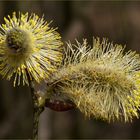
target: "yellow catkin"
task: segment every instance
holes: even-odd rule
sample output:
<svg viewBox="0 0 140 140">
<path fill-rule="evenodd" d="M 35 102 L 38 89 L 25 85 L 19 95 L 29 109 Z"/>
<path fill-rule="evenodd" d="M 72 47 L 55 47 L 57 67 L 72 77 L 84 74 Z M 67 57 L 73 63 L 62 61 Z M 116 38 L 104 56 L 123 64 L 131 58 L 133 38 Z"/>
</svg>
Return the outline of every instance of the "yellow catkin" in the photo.
<svg viewBox="0 0 140 140">
<path fill-rule="evenodd" d="M 18 85 L 23 84 L 29 84 L 29 79 L 38 82 L 38 83 L 44 79 L 48 78 L 49 75 L 56 70 L 58 65 L 61 63 L 62 59 L 62 44 L 60 35 L 55 30 L 55 29 L 49 27 L 49 23 L 45 21 L 43 17 L 41 18 L 35 14 L 31 14 L 31 16 L 27 13 L 24 14 L 19 12 L 18 17 L 15 12 L 14 12 L 12 16 L 8 16 L 8 18 L 4 18 L 5 23 L 0 26 L 1 30 L 0 35 L 0 73 L 3 77 L 8 79 L 9 81 L 13 76 L 14 78 L 14 87 L 17 83 Z"/>
<path fill-rule="evenodd" d="M 46 90 L 46 96 L 49 92 L 50 96 L 59 93 L 58 97 L 60 94 L 65 96 L 75 103 L 78 109 L 88 117 L 94 116 L 96 118 L 100 118 L 109 122 L 117 120 L 126 121 L 131 121 L 135 117 L 139 117 L 138 112 L 140 104 L 140 85 L 139 87 L 140 75 L 136 76 L 140 69 L 140 59 L 139 55 L 134 52 L 130 51 L 125 53 L 123 46 L 116 44 L 110 43 L 104 38 L 101 42 L 99 38 L 95 38 L 93 44 L 93 48 L 88 45 L 86 40 L 83 41 L 83 45 L 76 41 L 76 45 L 70 44 L 72 43 L 67 43 L 67 47 L 65 49 L 65 54 L 63 63 L 57 72 L 53 74 L 47 82 L 46 80 L 47 85 Z"/>
</svg>

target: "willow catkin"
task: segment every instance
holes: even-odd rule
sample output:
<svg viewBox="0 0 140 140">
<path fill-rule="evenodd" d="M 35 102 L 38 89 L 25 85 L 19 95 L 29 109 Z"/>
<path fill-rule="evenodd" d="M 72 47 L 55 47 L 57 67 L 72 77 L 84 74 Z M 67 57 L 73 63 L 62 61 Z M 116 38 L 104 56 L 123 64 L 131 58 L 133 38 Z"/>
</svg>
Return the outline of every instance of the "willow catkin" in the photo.
<svg viewBox="0 0 140 140">
<path fill-rule="evenodd" d="M 62 59 L 62 46 L 61 37 L 58 32 L 54 29 L 50 27 L 50 23 L 46 22 L 42 16 L 41 19 L 38 15 L 34 14 L 34 13 L 30 15 L 28 13 L 22 14 L 24 13 L 15 14 L 17 13 L 13 12 L 12 16 L 8 16 L 7 18 L 4 18 L 5 22 L 5 24 L 0 25 L 0 74 L 5 78 L 9 80 L 13 77 L 14 79 L 14 86 L 22 84 L 25 85 L 25 84 L 29 85 L 29 80 L 39 83 L 43 80 L 49 78 L 50 74 L 56 71 L 58 65 L 61 63 Z"/>
<path fill-rule="evenodd" d="M 63 63 L 61 67 L 57 72 L 53 74 L 50 80 L 46 81 L 47 85 L 46 89 L 48 93 L 52 96 L 56 94 L 63 96 L 65 96 L 76 104 L 77 108 L 88 117 L 94 116 L 96 118 L 100 118 L 104 120 L 111 121 L 119 120 L 126 121 L 131 121 L 134 117 L 138 117 L 138 112 L 140 103 L 140 99 L 139 84 L 136 84 L 140 78 L 135 75 L 139 72 L 140 66 L 140 60 L 139 55 L 132 51 L 127 51 L 129 52 L 124 53 L 124 47 L 121 45 L 110 43 L 104 38 L 101 42 L 99 38 L 95 38 L 93 44 L 93 49 L 88 45 L 86 40 L 83 41 L 83 44 L 80 44 L 77 40 L 75 45 L 71 44 L 72 43 L 67 43 L 67 47 L 64 52 L 65 52 L 64 59 Z"/>
</svg>

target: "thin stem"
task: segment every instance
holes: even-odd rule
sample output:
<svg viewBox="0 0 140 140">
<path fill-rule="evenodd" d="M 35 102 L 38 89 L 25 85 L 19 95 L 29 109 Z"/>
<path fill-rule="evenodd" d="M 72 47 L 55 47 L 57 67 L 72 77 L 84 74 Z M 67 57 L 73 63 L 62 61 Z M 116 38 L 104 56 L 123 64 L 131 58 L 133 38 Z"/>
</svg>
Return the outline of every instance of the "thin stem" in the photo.
<svg viewBox="0 0 140 140">
<path fill-rule="evenodd" d="M 38 131 L 39 117 L 42 112 L 44 109 L 44 107 L 40 107 L 39 104 L 38 98 L 36 94 L 35 95 L 35 91 L 32 84 L 32 82 L 29 78 L 29 84 L 31 91 L 32 100 L 33 104 L 33 131 L 32 138 L 35 140 L 39 139 L 38 138 Z"/>
</svg>

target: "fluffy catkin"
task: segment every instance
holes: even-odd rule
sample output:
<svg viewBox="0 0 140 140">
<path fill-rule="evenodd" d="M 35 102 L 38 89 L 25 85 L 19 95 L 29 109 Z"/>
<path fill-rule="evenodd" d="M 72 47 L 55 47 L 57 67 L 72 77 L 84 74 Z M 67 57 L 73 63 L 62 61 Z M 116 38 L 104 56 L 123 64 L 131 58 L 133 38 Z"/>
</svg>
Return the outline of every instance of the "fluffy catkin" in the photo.
<svg viewBox="0 0 140 140">
<path fill-rule="evenodd" d="M 56 73 L 54 73 L 50 80 L 46 81 L 47 85 L 46 89 L 50 96 L 54 96 L 56 94 L 63 96 L 68 96 L 66 97 L 75 103 L 78 109 L 88 117 L 94 116 L 96 118 L 100 118 L 104 120 L 111 121 L 119 120 L 126 121 L 131 121 L 134 117 L 138 117 L 138 112 L 140 103 L 140 99 L 139 84 L 137 84 L 140 78 L 140 76 L 136 76 L 139 71 L 140 67 L 140 59 L 139 55 L 132 51 L 127 51 L 129 52 L 124 53 L 124 47 L 121 45 L 110 43 L 104 38 L 101 42 L 99 38 L 95 38 L 93 42 L 93 47 L 88 46 L 87 41 L 83 39 L 83 45 L 76 41 L 76 45 L 67 42 L 67 46 L 64 51 L 65 53 L 62 66 L 60 68 Z"/>
<path fill-rule="evenodd" d="M 49 78 L 50 74 L 57 70 L 57 66 L 62 62 L 62 46 L 61 37 L 57 31 L 51 27 L 50 28 L 50 23 L 46 22 L 42 16 L 41 19 L 38 15 L 34 14 L 34 13 L 30 15 L 28 13 L 22 14 L 24 13 L 15 14 L 17 13 L 13 12 L 12 16 L 8 16 L 7 18 L 4 18 L 5 22 L 5 24 L 0 25 L 0 73 L 2 77 L 7 79 L 8 80 L 14 79 L 14 86 L 22 84 L 25 85 L 25 84 L 29 85 L 29 80 L 39 83 L 43 80 Z"/>
</svg>

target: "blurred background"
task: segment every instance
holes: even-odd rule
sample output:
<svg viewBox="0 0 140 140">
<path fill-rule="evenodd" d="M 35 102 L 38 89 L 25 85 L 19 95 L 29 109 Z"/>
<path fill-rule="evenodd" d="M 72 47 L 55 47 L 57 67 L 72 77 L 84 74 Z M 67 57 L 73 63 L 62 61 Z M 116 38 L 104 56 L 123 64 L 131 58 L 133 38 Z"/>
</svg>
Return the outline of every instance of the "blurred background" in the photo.
<svg viewBox="0 0 140 140">
<path fill-rule="evenodd" d="M 3 23 L 3 16 L 11 15 L 13 11 L 29 12 L 30 13 L 34 12 L 40 16 L 44 15 L 45 19 L 49 21 L 53 20 L 52 27 L 58 27 L 59 32 L 62 36 L 63 41 L 71 40 L 71 42 L 74 42 L 76 37 L 81 43 L 83 38 L 87 38 L 89 43 L 92 43 L 93 36 L 106 37 L 111 41 L 115 43 L 126 45 L 127 50 L 131 49 L 140 52 L 140 2 L 128 1 L 92 1 L 57 1 L 37 0 L 35 1 L 0 1 L 0 23 Z M 110 139 L 118 138 L 125 139 L 136 138 L 140 138 L 140 119 L 134 119 L 132 123 L 120 123 L 118 122 L 109 124 L 100 120 L 91 119 L 87 119 L 77 110 L 73 110 L 66 112 L 56 112 L 46 108 L 42 114 L 40 118 L 39 133 L 39 138 L 44 140 L 51 139 L 70 139 L 74 138 L 83 139 L 83 138 L 87 139 L 91 138 Z M 32 106 L 31 102 L 30 91 L 28 87 L 19 87 L 13 88 L 13 83 L 0 78 L 0 139 L 6 139 L 10 138 L 15 139 L 23 139 L 31 138 L 32 132 Z"/>
</svg>

